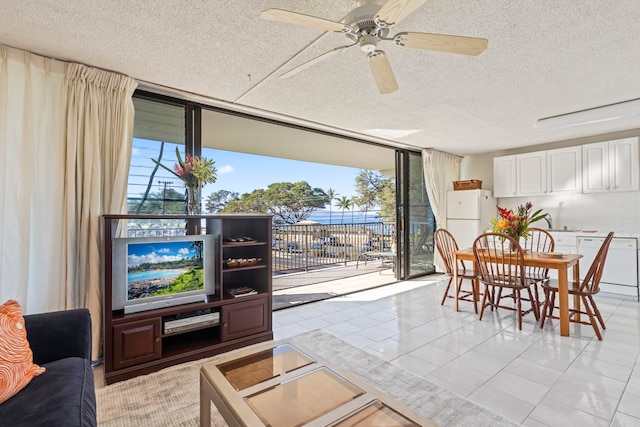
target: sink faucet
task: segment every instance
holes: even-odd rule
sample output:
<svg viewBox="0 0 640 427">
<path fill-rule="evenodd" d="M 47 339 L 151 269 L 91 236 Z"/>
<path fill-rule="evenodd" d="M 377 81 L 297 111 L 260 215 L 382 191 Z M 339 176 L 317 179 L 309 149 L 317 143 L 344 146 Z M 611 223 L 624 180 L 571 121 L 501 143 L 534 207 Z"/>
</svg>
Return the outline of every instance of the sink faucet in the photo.
<svg viewBox="0 0 640 427">
<path fill-rule="evenodd" d="M 544 218 L 547 223 L 549 229 L 551 230 L 553 229 L 552 224 L 552 218 L 550 214 L 548 212 L 547 214 Z"/>
</svg>

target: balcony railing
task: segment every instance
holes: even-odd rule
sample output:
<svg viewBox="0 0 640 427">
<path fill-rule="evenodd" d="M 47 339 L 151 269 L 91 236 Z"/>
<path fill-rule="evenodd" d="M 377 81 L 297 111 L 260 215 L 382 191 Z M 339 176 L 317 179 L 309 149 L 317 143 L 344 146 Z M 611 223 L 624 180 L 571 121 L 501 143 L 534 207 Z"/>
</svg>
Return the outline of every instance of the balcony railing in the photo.
<svg viewBox="0 0 640 427">
<path fill-rule="evenodd" d="M 324 224 L 286 225 L 274 226 L 272 234 L 273 264 L 273 272 L 306 271 L 327 265 L 345 264 L 349 261 L 357 260 L 362 253 L 374 251 L 390 251 L 395 228 L 395 224 L 378 222 L 376 223 L 365 223 L 330 225 Z"/>
<path fill-rule="evenodd" d="M 283 273 L 297 271 L 307 271 L 324 266 L 337 265 L 357 260 L 361 254 L 367 252 L 390 251 L 395 230 L 395 224 L 379 222 L 369 222 L 350 224 L 331 224 L 277 225 L 272 228 L 272 255 L 274 273 Z M 185 229 L 183 225 L 163 227 L 142 227 L 132 222 L 128 228 L 128 237 L 159 236 L 173 236 L 184 235 Z"/>
</svg>

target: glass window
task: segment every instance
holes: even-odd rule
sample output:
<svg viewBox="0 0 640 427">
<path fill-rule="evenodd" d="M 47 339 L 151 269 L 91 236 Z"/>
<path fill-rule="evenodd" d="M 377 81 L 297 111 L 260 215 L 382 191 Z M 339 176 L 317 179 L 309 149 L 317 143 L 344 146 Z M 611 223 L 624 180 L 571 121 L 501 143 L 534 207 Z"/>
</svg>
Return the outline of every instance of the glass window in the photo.
<svg viewBox="0 0 640 427">
<path fill-rule="evenodd" d="M 158 160 L 167 167 L 172 168 L 177 161 L 176 148 L 180 150 L 180 155 L 184 158 L 185 132 L 185 107 L 134 97 L 135 114 L 133 143 L 129 174 L 128 189 L 127 195 L 128 213 L 135 214 L 181 214 L 185 212 L 185 188 L 182 181 L 165 169 L 155 164 L 152 159 Z"/>
</svg>

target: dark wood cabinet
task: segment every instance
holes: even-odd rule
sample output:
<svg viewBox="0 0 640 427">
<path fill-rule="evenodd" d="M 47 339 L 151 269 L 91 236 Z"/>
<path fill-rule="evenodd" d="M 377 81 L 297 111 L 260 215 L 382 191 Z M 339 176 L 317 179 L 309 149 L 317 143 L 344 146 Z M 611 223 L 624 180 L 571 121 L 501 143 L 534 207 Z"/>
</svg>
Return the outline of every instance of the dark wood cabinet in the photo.
<svg viewBox="0 0 640 427">
<path fill-rule="evenodd" d="M 270 315 L 267 298 L 260 296 L 255 299 L 225 305 L 222 310 L 222 340 L 229 340 L 249 336 L 258 333 L 267 331 L 270 327 L 269 322 Z"/>
<path fill-rule="evenodd" d="M 104 298 L 104 350 L 105 380 L 107 384 L 156 371 L 175 364 L 210 356 L 244 346 L 273 339 L 272 318 L 271 216 L 265 215 L 104 215 L 104 246 L 103 271 L 105 287 Z M 166 233 L 168 228 L 162 224 L 169 222 L 176 225 L 171 232 L 213 235 L 214 250 L 205 251 L 207 256 L 213 257 L 214 273 L 207 297 L 202 301 L 125 314 L 124 309 L 114 308 L 113 289 L 122 290 L 122 274 L 113 274 L 114 257 L 123 255 L 113 250 L 116 239 L 140 238 L 152 233 Z M 251 288 L 250 295 L 234 296 L 233 290 Z M 154 229 L 131 225 L 140 223 L 160 225 Z M 191 324 L 188 319 L 199 319 Z"/>
<path fill-rule="evenodd" d="M 139 320 L 113 326 L 114 347 L 113 354 L 113 364 L 115 369 L 119 369 L 145 362 L 162 358 L 161 347 L 161 318 L 155 317 L 154 318 Z"/>
</svg>

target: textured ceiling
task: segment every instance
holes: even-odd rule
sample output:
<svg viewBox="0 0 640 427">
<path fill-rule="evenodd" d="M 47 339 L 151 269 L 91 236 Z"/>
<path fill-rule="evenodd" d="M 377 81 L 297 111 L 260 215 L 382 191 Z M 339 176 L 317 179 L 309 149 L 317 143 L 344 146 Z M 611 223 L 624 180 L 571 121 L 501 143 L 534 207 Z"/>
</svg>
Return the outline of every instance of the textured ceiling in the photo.
<svg viewBox="0 0 640 427">
<path fill-rule="evenodd" d="M 347 41 L 344 35 L 262 19 L 259 12 L 271 8 L 280 8 L 339 21 L 357 4 L 351 0 L 258 0 L 156 1 L 142 0 L 3 0 L 0 16 L 0 43 L 54 58 L 74 61 L 126 74 L 142 82 L 178 90 L 211 99 L 212 103 L 357 134 L 366 139 L 372 138 L 372 129 L 403 131 L 407 136 L 384 137 L 392 146 L 429 147 L 461 155 L 487 152 L 636 128 L 640 128 L 640 114 L 634 118 L 558 131 L 539 132 L 534 126 L 537 119 L 640 97 L 640 6 L 637 0 L 528 0 L 429 0 L 406 19 L 391 29 L 390 35 L 403 31 L 417 31 L 488 38 L 488 49 L 477 57 L 398 47 L 390 41 L 380 45 L 391 61 L 400 89 L 384 96 L 377 91 L 363 52 L 355 47 L 308 68 L 288 79 L 278 79 L 280 74 Z"/>
</svg>

